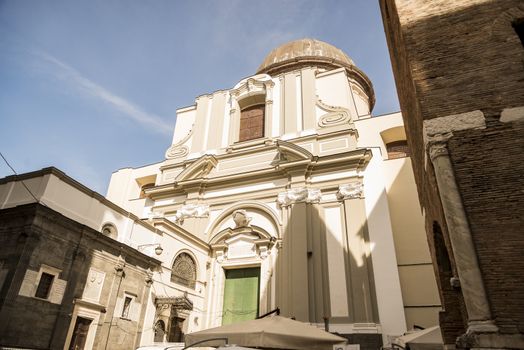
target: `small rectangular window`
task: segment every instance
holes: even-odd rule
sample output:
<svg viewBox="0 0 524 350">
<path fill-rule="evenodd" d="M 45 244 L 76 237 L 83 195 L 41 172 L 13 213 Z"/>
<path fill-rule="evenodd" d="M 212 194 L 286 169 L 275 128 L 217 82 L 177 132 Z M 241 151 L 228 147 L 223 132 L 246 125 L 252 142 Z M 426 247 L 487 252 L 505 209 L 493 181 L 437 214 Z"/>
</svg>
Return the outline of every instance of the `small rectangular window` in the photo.
<svg viewBox="0 0 524 350">
<path fill-rule="evenodd" d="M 54 279 L 54 275 L 48 273 L 42 272 L 35 295 L 35 297 L 39 298 L 46 299 L 50 296 L 49 295 Z"/>
<path fill-rule="evenodd" d="M 129 313 L 132 301 L 132 297 L 126 296 L 124 300 L 124 301 L 121 318 L 129 318 Z"/>
</svg>

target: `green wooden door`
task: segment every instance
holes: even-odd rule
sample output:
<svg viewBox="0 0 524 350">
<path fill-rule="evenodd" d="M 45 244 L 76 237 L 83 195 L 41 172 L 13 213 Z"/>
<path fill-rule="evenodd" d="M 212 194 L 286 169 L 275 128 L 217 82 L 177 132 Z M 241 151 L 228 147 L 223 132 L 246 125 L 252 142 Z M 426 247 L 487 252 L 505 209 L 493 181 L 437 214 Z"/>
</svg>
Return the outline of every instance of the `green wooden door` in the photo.
<svg viewBox="0 0 524 350">
<path fill-rule="evenodd" d="M 225 270 L 226 277 L 224 291 L 224 297 L 222 325 L 225 325 L 242 321 L 254 319 L 258 316 L 259 296 L 259 290 L 260 268 L 252 268 Z"/>
</svg>

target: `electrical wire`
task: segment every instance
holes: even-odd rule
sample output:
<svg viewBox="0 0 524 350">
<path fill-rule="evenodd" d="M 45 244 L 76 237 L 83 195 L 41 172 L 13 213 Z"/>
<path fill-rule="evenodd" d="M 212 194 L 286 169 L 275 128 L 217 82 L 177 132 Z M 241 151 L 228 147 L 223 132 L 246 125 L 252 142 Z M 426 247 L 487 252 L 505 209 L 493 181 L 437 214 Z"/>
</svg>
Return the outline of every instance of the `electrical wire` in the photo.
<svg viewBox="0 0 524 350">
<path fill-rule="evenodd" d="M 45 204 L 38 199 L 37 198 L 31 191 L 28 187 L 24 182 L 25 181 L 21 180 L 20 181 L 24 187 L 35 200 L 36 202 L 46 206 Z M 0 151 L 0 155 L 3 160 L 16 176 L 18 176 L 18 174 L 16 171 L 10 164 L 2 153 Z"/>
</svg>

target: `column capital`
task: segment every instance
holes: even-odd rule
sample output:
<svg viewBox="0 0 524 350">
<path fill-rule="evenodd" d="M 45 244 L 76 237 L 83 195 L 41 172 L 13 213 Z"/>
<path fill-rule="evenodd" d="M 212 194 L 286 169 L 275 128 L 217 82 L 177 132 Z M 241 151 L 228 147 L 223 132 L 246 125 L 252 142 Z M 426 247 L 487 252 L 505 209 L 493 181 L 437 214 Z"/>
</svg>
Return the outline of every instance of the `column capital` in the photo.
<svg viewBox="0 0 524 350">
<path fill-rule="evenodd" d="M 296 188 L 289 189 L 284 192 L 279 193 L 277 199 L 277 203 L 282 207 L 286 207 L 296 203 L 304 202 L 307 203 L 316 203 L 320 202 L 321 197 L 321 193 L 320 189 L 309 188 L 305 187 L 300 187 Z"/>
<path fill-rule="evenodd" d="M 359 199 L 363 198 L 363 189 L 364 185 L 363 185 L 362 181 L 358 181 L 351 183 L 347 184 L 339 185 L 339 188 L 336 194 L 338 200 L 355 199 Z"/>
</svg>

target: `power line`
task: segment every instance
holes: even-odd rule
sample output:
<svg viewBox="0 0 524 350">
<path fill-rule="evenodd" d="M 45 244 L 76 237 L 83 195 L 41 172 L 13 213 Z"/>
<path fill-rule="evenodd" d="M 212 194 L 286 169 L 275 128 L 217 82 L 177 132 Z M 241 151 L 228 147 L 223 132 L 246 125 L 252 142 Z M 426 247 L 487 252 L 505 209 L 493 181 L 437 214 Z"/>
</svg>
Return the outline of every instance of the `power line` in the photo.
<svg viewBox="0 0 524 350">
<path fill-rule="evenodd" d="M 36 197 L 26 185 L 23 180 L 20 180 L 20 181 L 24 187 L 28 192 L 35 200 L 36 202 L 41 204 L 45 206 L 45 204 L 38 199 Z M 3 160 L 16 176 L 18 176 L 18 174 L 16 171 L 10 164 L 2 153 L 0 151 L 0 155 Z"/>
</svg>

